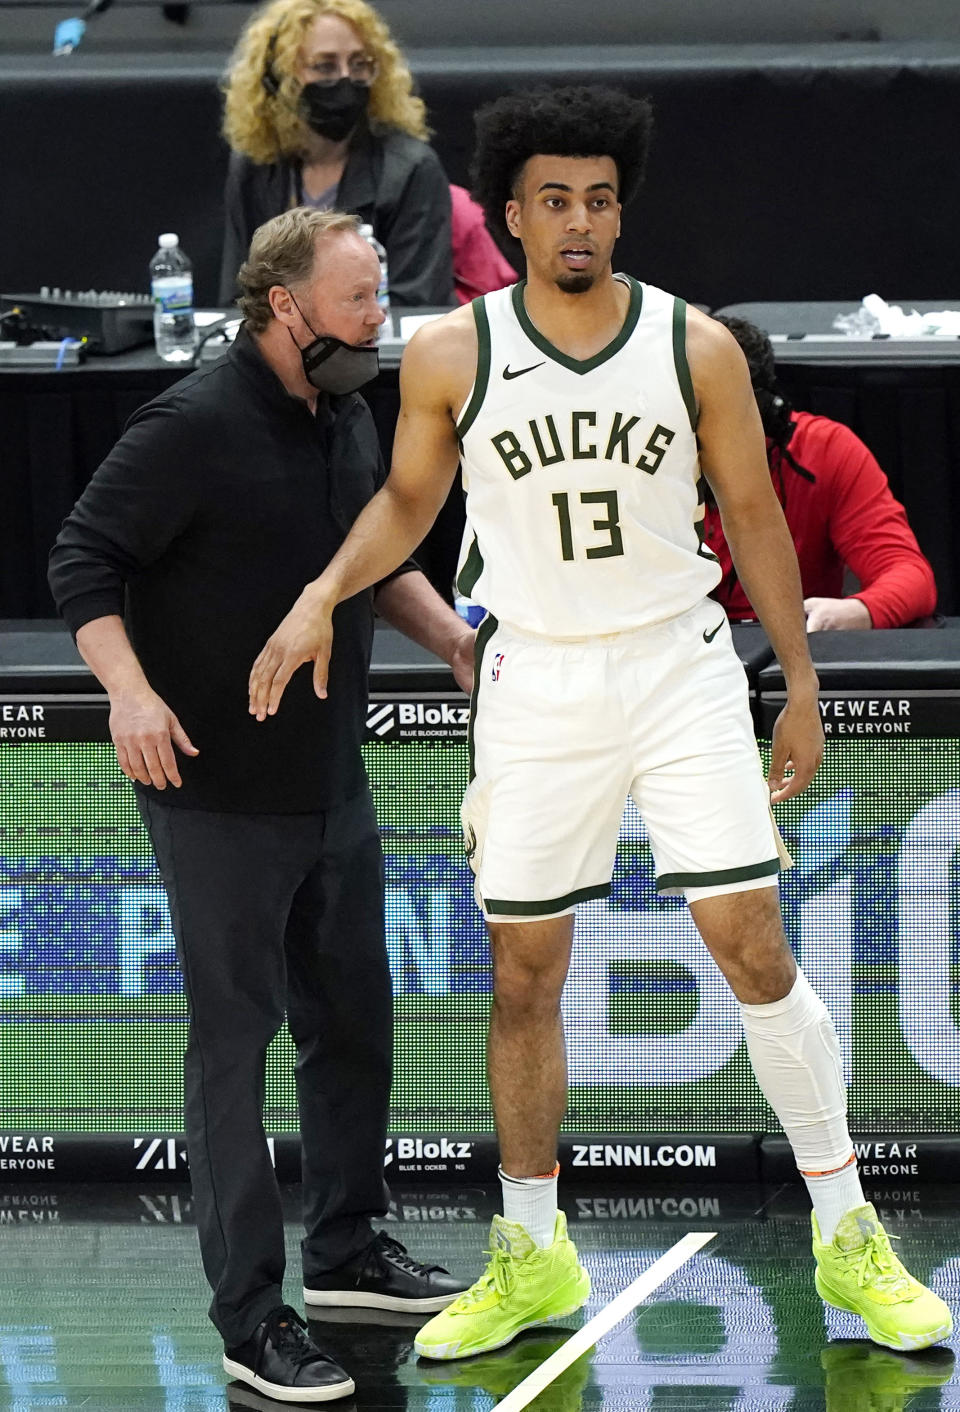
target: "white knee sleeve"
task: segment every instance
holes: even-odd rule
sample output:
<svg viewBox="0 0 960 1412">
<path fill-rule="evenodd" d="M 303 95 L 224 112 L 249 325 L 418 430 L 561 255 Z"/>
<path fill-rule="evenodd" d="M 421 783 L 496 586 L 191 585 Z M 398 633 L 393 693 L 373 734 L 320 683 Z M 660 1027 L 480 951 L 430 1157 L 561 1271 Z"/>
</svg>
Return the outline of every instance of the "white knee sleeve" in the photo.
<svg viewBox="0 0 960 1412">
<path fill-rule="evenodd" d="M 801 1172 L 827 1172 L 843 1166 L 853 1151 L 847 1123 L 846 1094 L 841 1055 L 832 1019 L 800 970 L 788 996 L 770 1004 L 740 1004 L 748 1051 L 757 1081 L 783 1127 Z"/>
</svg>

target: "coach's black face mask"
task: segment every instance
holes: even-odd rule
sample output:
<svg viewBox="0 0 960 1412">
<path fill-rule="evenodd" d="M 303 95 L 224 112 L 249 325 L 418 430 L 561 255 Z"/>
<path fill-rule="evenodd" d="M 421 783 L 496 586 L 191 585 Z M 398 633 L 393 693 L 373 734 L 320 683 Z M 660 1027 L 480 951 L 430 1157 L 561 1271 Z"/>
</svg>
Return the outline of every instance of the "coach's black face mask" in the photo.
<svg viewBox="0 0 960 1412">
<path fill-rule="evenodd" d="M 370 86 L 344 77 L 331 84 L 312 82 L 304 85 L 299 100 L 299 114 L 314 132 L 332 141 L 342 141 L 351 133 L 368 105 Z"/>
<path fill-rule="evenodd" d="M 350 345 L 331 335 L 316 335 L 292 293 L 288 290 L 307 327 L 315 337 L 304 349 L 300 347 L 288 328 L 290 335 L 300 354 L 305 378 L 316 390 L 335 395 L 343 395 L 356 391 L 377 376 L 379 369 L 379 351 L 377 345 L 365 346 Z"/>
</svg>

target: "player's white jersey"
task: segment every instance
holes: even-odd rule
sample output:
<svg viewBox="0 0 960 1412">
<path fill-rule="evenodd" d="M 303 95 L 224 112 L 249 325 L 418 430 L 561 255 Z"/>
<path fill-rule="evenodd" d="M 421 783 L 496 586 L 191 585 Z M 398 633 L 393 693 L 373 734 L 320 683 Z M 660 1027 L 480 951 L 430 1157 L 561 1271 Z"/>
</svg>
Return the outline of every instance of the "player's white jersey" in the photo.
<svg viewBox="0 0 960 1412">
<path fill-rule="evenodd" d="M 483 605 L 499 620 L 523 630 L 553 637 L 591 636 L 633 629 L 679 615 L 703 599 L 721 578 L 718 560 L 702 543 L 704 509 L 695 432 L 696 406 L 685 350 L 686 303 L 654 287 L 619 275 L 631 292 L 623 329 L 605 349 L 587 360 L 575 360 L 554 347 L 534 326 L 525 311 L 522 283 L 473 301 L 479 347 L 476 383 L 458 418 L 467 522 L 457 581 L 459 592 Z"/>
</svg>

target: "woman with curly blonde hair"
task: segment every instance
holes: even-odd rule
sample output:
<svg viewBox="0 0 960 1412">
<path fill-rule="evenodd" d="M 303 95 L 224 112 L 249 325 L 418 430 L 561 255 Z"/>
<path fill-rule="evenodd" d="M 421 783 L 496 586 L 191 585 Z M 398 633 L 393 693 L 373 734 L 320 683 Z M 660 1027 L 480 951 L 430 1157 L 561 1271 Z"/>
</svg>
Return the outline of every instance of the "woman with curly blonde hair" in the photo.
<svg viewBox="0 0 960 1412">
<path fill-rule="evenodd" d="M 387 252 L 391 302 L 402 306 L 452 303 L 450 198 L 446 175 L 428 142 L 424 103 L 413 94 L 412 74 L 384 22 L 365 0 L 271 0 L 251 16 L 236 45 L 225 85 L 224 133 L 232 149 L 225 193 L 226 221 L 219 302 L 229 305 L 236 296 L 235 278 L 256 228 L 282 211 L 297 205 L 348 211 L 371 225 Z"/>
</svg>

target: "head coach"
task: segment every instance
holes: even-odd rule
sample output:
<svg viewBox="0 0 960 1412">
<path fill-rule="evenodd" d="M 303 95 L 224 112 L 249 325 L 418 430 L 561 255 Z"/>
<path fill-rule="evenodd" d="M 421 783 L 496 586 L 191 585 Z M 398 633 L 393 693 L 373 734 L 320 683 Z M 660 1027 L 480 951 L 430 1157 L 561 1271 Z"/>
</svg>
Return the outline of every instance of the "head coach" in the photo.
<svg viewBox="0 0 960 1412">
<path fill-rule="evenodd" d="M 340 607 L 330 700 L 319 700 L 306 673 L 293 684 L 288 709 L 261 725 L 247 710 L 248 663 L 304 586 L 322 571 L 385 478 L 372 417 L 356 390 L 377 373 L 379 263 L 350 215 L 295 208 L 258 228 L 239 277 L 244 322 L 227 356 L 191 374 L 135 413 L 68 517 L 50 557 L 50 588 L 86 662 L 109 693 L 111 730 L 121 770 L 132 781 L 167 891 L 190 1014 L 185 1070 L 185 1123 L 203 1265 L 214 1294 L 210 1314 L 225 1343 L 225 1370 L 269 1394 L 319 1401 L 351 1394 L 354 1382 L 315 1346 L 282 1294 L 284 1247 L 280 1200 L 263 1130 L 265 1051 L 286 1017 L 297 1051 L 296 1077 L 303 1159 L 305 1299 L 309 1302 L 363 1304 L 420 1312 L 442 1308 L 464 1285 L 437 1267 L 422 1265 L 370 1223 L 386 1210 L 383 1158 L 392 1057 L 391 985 L 384 938 L 382 854 L 361 752 L 375 600 L 378 612 L 448 661 L 469 689 L 473 635 L 411 564 Z"/>
</svg>

